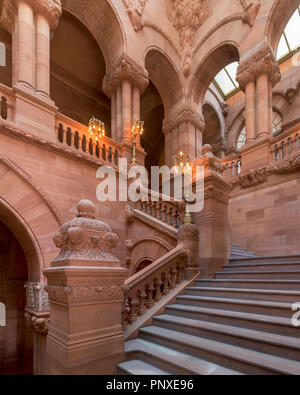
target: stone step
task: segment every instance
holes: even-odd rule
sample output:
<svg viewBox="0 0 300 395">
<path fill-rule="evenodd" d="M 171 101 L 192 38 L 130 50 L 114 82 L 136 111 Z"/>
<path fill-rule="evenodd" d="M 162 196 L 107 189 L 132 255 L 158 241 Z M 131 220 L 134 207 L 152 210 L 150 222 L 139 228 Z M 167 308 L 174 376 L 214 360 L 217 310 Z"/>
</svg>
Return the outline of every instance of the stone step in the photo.
<svg viewBox="0 0 300 395">
<path fill-rule="evenodd" d="M 252 263 L 263 263 L 288 262 L 299 262 L 300 260 L 300 255 L 290 255 L 286 256 L 274 256 L 258 257 L 254 257 L 239 259 L 232 259 L 229 264 Z"/>
<path fill-rule="evenodd" d="M 274 280 L 278 279 L 283 280 L 300 280 L 300 271 L 294 270 L 281 270 L 279 271 L 225 271 L 216 273 L 216 279 L 261 279 Z"/>
<path fill-rule="evenodd" d="M 180 317 L 181 316 L 163 315 L 154 318 L 153 325 L 156 326 L 197 336 L 241 347 L 248 348 L 252 350 L 259 351 L 269 354 L 291 359 L 300 362 L 300 339 L 291 337 L 276 335 L 271 333 L 237 327 L 229 325 L 220 324 Z"/>
<path fill-rule="evenodd" d="M 220 366 L 171 348 L 165 347 L 159 344 L 146 341 L 142 339 L 135 339 L 125 343 L 125 348 L 126 358 L 136 360 L 137 356 L 141 360 L 146 361 L 147 365 L 153 366 L 157 369 L 162 369 L 163 372 L 171 372 L 171 374 L 188 375 L 238 375 L 241 373 Z"/>
<path fill-rule="evenodd" d="M 142 360 L 130 360 L 123 363 L 119 364 L 118 369 L 118 374 L 123 375 L 169 375 L 172 373 L 169 373 L 152 365 L 147 363 Z"/>
<path fill-rule="evenodd" d="M 195 282 L 196 286 L 212 287 L 231 288 L 246 288 L 255 289 L 278 290 L 290 290 L 299 291 L 300 287 L 300 280 L 284 280 L 252 279 L 196 279 Z"/>
<path fill-rule="evenodd" d="M 257 314 L 263 314 L 273 316 L 284 317 L 289 318 L 293 316 L 292 307 L 292 303 L 271 302 L 241 299 L 220 298 L 212 297 L 204 297 L 188 295 L 177 296 L 176 303 L 179 304 L 183 304 L 189 306 L 205 307 L 214 309 L 229 310 L 248 313 Z"/>
<path fill-rule="evenodd" d="M 235 288 L 201 287 L 188 287 L 186 290 L 186 295 L 201 296 L 215 297 L 224 298 L 231 298 L 253 300 L 264 301 L 287 302 L 294 303 L 300 300 L 300 291 L 291 291 L 271 290 L 257 289 Z"/>
<path fill-rule="evenodd" d="M 204 321 L 239 327 L 249 329 L 258 330 L 284 336 L 299 337 L 299 328 L 293 327 L 291 322 L 292 314 L 290 318 L 278 317 L 262 314 L 257 314 L 235 311 L 193 306 L 188 306 L 181 304 L 176 304 L 167 306 L 166 305 L 165 314 L 172 315 Z"/>
<path fill-rule="evenodd" d="M 243 264 L 234 264 L 224 265 L 223 268 L 224 272 L 232 272 L 239 271 L 237 272 L 246 271 L 261 271 L 265 272 L 272 271 L 299 271 L 300 269 L 300 262 L 291 263 L 289 262 L 276 262 L 274 263 L 253 263 L 249 264 L 245 263 Z"/>
<path fill-rule="evenodd" d="M 300 363 L 295 361 L 239 347 L 212 340 L 204 339 L 200 337 L 166 329 L 160 327 L 152 326 L 140 330 L 140 335 L 142 339 L 183 352 L 216 364 L 233 369 L 246 374 L 279 374 L 300 375 Z"/>
</svg>

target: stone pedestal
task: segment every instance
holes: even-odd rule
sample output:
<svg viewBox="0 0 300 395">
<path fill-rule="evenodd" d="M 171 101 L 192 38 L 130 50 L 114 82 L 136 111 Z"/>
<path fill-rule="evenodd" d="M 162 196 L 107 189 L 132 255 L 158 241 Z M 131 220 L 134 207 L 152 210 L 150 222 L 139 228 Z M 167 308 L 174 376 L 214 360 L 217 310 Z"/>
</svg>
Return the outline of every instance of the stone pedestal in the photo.
<svg viewBox="0 0 300 395">
<path fill-rule="evenodd" d="M 212 155 L 212 147 L 207 145 L 203 147 L 203 156 L 198 160 L 194 162 L 195 166 L 204 166 L 204 208 L 201 212 L 193 214 L 193 220 L 198 229 L 200 234 L 199 239 L 199 266 L 202 277 L 210 278 L 214 276 L 216 272 L 221 270 L 223 265 L 228 264 L 230 255 L 230 235 L 228 209 L 228 205 L 232 186 L 226 182 L 223 176 L 223 166 L 220 160 Z"/>
<path fill-rule="evenodd" d="M 125 279 L 128 275 L 128 270 L 121 268 L 120 262 L 111 255 L 111 250 L 116 244 L 118 238 L 105 223 L 94 219 L 94 205 L 88 201 L 83 201 L 78 204 L 78 217 L 62 226 L 60 233 L 56 234 L 54 239 L 57 246 L 61 251 L 57 259 L 52 263 L 52 267 L 44 271 L 48 281 L 48 289 L 50 304 L 50 327 L 47 341 L 48 367 L 48 374 L 117 374 L 117 365 L 124 360 L 124 337 L 121 322 L 121 308 L 124 296 L 123 288 Z"/>
<path fill-rule="evenodd" d="M 199 273 L 199 232 L 195 224 L 183 224 L 179 229 L 178 240 L 178 244 L 182 244 L 185 246 L 187 253 L 187 261 L 185 269 L 185 280 L 190 280 Z"/>
</svg>

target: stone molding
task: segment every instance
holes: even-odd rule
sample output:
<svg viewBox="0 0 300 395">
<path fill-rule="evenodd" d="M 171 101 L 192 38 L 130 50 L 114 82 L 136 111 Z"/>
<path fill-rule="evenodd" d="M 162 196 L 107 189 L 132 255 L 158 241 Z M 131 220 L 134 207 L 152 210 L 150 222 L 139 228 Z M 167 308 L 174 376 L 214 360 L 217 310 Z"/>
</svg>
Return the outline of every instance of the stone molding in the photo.
<svg viewBox="0 0 300 395">
<path fill-rule="evenodd" d="M 135 31 L 137 32 L 143 29 L 142 19 L 145 6 L 148 0 L 123 0 L 123 2 L 126 8 L 128 14 L 133 26 Z"/>
<path fill-rule="evenodd" d="M 251 28 L 253 26 L 260 9 L 261 5 L 261 1 L 259 0 L 240 0 L 242 6 L 244 11 L 243 14 L 243 19 L 242 17 L 243 22 L 248 24 Z"/>
<path fill-rule="evenodd" d="M 170 237 L 174 239 L 177 239 L 178 233 L 178 229 L 175 228 L 149 215 L 144 213 L 140 210 L 134 209 L 134 218 L 139 220 L 149 226 L 160 232 L 165 234 Z"/>
<path fill-rule="evenodd" d="M 138 65 L 126 55 L 123 55 L 115 65 L 109 71 L 104 78 L 103 83 L 103 90 L 105 94 L 109 97 L 115 92 L 117 88 L 121 86 L 123 81 L 128 81 L 134 86 L 139 88 L 141 94 L 143 93 L 149 84 L 149 76 L 147 71 L 143 68 Z"/>
<path fill-rule="evenodd" d="M 111 255 L 112 250 L 117 244 L 119 238 L 106 223 L 95 219 L 95 207 L 93 203 L 87 200 L 83 200 L 78 203 L 77 208 L 78 212 L 77 217 L 66 223 L 61 227 L 59 232 L 54 235 L 54 240 L 56 247 L 60 249 L 59 256 L 53 261 L 52 266 L 65 266 L 61 264 L 67 260 L 88 260 L 91 266 L 96 263 L 97 267 L 100 260 L 102 266 L 112 266 L 119 264 L 119 260 Z"/>
<path fill-rule="evenodd" d="M 242 90 L 245 90 L 247 84 L 251 82 L 256 82 L 257 77 L 263 74 L 267 74 L 271 83 L 274 86 L 280 81 L 281 77 L 280 68 L 278 63 L 272 51 L 269 46 L 265 46 L 254 55 L 249 59 L 239 65 L 236 79 L 240 86 Z"/>
<path fill-rule="evenodd" d="M 179 35 L 180 46 L 183 54 L 183 74 L 187 77 L 190 75 L 192 67 L 193 49 L 196 32 L 207 19 L 210 12 L 208 5 L 208 0 L 171 0 L 169 7 L 169 18 L 172 24 L 177 31 Z"/>
<path fill-rule="evenodd" d="M 171 132 L 176 128 L 182 124 L 185 123 L 190 123 L 196 127 L 200 132 L 203 132 L 205 125 L 204 119 L 203 115 L 198 112 L 197 111 L 197 110 L 189 106 L 185 106 L 180 109 L 176 116 L 171 116 L 167 118 L 164 119 L 163 124 L 163 131 L 166 135 L 167 134 Z"/>
<path fill-rule="evenodd" d="M 62 13 L 61 0 L 22 0 L 31 5 L 35 13 L 42 15 L 49 21 L 50 28 L 53 32 L 56 28 Z M 4 27 L 7 30 L 12 34 L 12 28 L 15 16 L 17 13 L 17 0 L 4 0 L 3 2 L 0 22 Z"/>
</svg>

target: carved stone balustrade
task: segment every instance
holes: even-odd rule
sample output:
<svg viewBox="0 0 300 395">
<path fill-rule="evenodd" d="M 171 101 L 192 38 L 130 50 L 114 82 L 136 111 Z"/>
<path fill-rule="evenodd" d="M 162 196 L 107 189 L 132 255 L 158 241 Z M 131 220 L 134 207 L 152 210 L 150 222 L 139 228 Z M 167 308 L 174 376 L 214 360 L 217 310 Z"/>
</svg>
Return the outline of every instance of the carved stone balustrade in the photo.
<svg viewBox="0 0 300 395">
<path fill-rule="evenodd" d="M 78 203 L 78 213 L 77 217 L 63 225 L 60 230 L 54 237 L 55 244 L 61 250 L 58 256 L 52 263 L 51 268 L 44 271 L 48 284 L 48 291 L 50 303 L 50 324 L 47 342 L 47 354 L 49 374 L 117 374 L 117 365 L 124 360 L 124 339 L 121 321 L 121 308 L 123 300 L 125 279 L 128 275 L 128 271 L 122 268 L 119 260 L 111 255 L 112 248 L 116 246 L 118 239 L 109 226 L 103 222 L 95 219 L 95 207 L 92 202 L 85 200 Z"/>
</svg>

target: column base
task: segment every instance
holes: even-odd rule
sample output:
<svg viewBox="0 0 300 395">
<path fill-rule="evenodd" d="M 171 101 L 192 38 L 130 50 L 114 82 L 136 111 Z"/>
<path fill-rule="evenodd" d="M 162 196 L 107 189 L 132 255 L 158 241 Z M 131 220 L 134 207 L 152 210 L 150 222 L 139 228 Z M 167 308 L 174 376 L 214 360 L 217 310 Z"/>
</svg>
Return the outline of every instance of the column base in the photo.
<svg viewBox="0 0 300 395">
<path fill-rule="evenodd" d="M 49 98 L 26 87 L 21 84 L 17 84 L 14 88 L 15 96 L 15 126 L 37 136 L 52 142 L 56 142 L 55 125 L 55 116 L 58 110 L 53 101 Z"/>
</svg>

